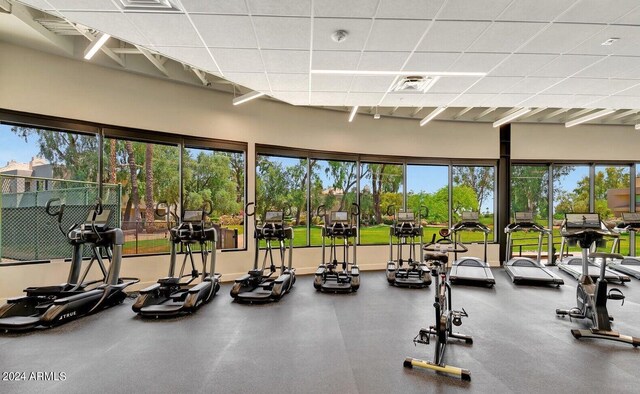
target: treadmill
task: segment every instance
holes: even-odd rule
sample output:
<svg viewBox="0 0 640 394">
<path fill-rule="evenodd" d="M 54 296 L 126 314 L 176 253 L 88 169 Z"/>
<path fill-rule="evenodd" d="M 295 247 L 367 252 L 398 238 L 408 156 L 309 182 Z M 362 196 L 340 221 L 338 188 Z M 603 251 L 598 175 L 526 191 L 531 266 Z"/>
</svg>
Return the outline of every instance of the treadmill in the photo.
<svg viewBox="0 0 640 394">
<path fill-rule="evenodd" d="M 572 229 L 579 228 L 595 228 L 608 230 L 601 221 L 598 213 L 567 213 L 562 228 Z M 562 258 L 558 265 L 558 267 L 578 280 L 582 274 L 582 257 L 577 257 L 569 254 L 568 249 L 572 241 L 568 241 L 563 233 L 560 250 L 560 256 L 564 256 L 565 245 L 567 249 L 567 257 Z M 630 281 L 629 276 L 617 273 L 609 269 L 605 269 L 605 274 L 604 278 L 609 282 L 616 282 L 621 283 Z M 600 264 L 596 263 L 593 259 L 588 259 L 588 274 L 595 282 L 600 276 Z M 600 243 L 595 247 L 604 246 L 606 242 L 603 238 Z M 612 236 L 619 237 L 614 232 Z"/>
<path fill-rule="evenodd" d="M 514 217 L 514 221 L 507 226 L 504 231 L 507 235 L 506 256 L 508 260 L 504 264 L 504 269 L 511 278 L 513 283 L 546 284 L 555 285 L 559 286 L 564 284 L 564 280 L 548 269 L 541 262 L 541 253 L 544 236 L 550 234 L 549 230 L 534 222 L 532 212 L 515 212 Z M 538 232 L 537 256 L 536 260 L 522 256 L 513 257 L 512 249 L 513 243 L 513 234 L 517 232 Z"/>
<path fill-rule="evenodd" d="M 614 270 L 631 276 L 637 279 L 640 279 L 640 258 L 635 256 L 635 251 L 630 250 L 630 256 L 626 256 L 622 259 L 613 259 L 608 265 L 608 267 Z M 619 234 L 629 233 L 630 240 L 635 234 L 640 228 L 640 213 L 622 213 L 622 222 L 614 227 L 613 231 Z M 612 254 L 614 250 L 616 250 L 619 244 L 619 238 L 616 238 L 612 250 Z"/>
<path fill-rule="evenodd" d="M 450 271 L 449 279 L 452 284 L 468 284 L 483 285 L 491 287 L 495 284 L 495 279 L 487 262 L 487 237 L 491 230 L 486 226 L 479 222 L 479 213 L 468 211 L 462 213 L 462 220 L 451 228 L 455 243 L 462 243 L 460 233 L 466 231 L 471 232 L 475 232 L 479 231 L 483 233 L 484 241 L 484 258 L 468 257 L 457 258 L 457 252 L 455 252 L 455 260 Z"/>
</svg>

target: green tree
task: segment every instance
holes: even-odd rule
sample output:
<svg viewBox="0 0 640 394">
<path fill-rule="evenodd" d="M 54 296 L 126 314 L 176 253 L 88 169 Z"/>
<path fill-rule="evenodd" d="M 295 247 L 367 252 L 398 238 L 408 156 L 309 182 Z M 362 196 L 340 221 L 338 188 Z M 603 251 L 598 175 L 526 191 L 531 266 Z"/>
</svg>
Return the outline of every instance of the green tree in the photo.
<svg viewBox="0 0 640 394">
<path fill-rule="evenodd" d="M 473 189 L 477 197 L 478 207 L 482 207 L 485 200 L 488 197 L 493 193 L 494 185 L 494 168 L 485 166 L 453 166 L 453 176 L 454 184 L 463 185 L 467 186 Z"/>
</svg>

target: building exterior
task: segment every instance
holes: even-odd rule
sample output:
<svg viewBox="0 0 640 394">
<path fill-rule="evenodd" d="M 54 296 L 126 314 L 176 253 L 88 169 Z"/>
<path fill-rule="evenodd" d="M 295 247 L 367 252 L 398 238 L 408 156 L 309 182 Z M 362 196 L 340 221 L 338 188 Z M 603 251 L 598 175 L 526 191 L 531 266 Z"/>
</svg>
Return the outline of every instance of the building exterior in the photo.
<svg viewBox="0 0 640 394">
<path fill-rule="evenodd" d="M 14 160 L 7 162 L 6 166 L 0 168 L 0 174 L 7 175 L 12 175 L 26 178 L 17 178 L 13 179 L 5 178 L 2 183 L 2 193 L 21 193 L 38 190 L 35 182 L 30 181 L 28 177 L 47 178 L 53 178 L 53 166 L 48 161 L 41 157 L 35 156 L 27 163 L 21 163 Z M 49 189 L 45 185 L 44 190 Z"/>
<path fill-rule="evenodd" d="M 609 189 L 607 192 L 607 207 L 613 211 L 616 216 L 620 216 L 621 213 L 625 212 L 629 212 L 630 191 L 629 187 L 625 189 Z M 636 206 L 636 212 L 640 209 L 640 178 L 636 178 L 635 202 Z"/>
</svg>

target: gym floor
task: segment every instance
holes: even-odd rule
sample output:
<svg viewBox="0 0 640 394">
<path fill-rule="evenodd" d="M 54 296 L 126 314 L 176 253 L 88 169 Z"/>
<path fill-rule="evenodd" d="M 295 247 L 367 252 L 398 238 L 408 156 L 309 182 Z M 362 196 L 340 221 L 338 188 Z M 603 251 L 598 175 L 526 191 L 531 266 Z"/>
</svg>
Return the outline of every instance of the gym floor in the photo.
<svg viewBox="0 0 640 394">
<path fill-rule="evenodd" d="M 230 285 L 224 285 L 213 301 L 193 315 L 169 320 L 142 320 L 131 311 L 132 300 L 128 299 L 125 304 L 56 328 L 23 334 L 0 334 L 0 372 L 65 372 L 67 380 L 56 382 L 36 381 L 0 382 L 2 393 L 82 392 L 318 393 L 465 392 L 507 392 L 548 393 L 586 389 L 590 392 L 637 393 L 640 386 L 639 362 L 640 350 L 625 344 L 603 341 L 574 339 L 569 331 L 584 324 L 555 317 L 555 307 L 574 307 L 576 280 L 560 271 L 566 283 L 562 288 L 514 286 L 503 269 L 495 269 L 496 285 L 493 289 L 479 287 L 455 286 L 453 290 L 453 307 L 464 307 L 470 315 L 457 330 L 474 337 L 474 344 L 451 343 L 446 352 L 446 363 L 471 370 L 472 382 L 464 382 L 424 370 L 403 368 L 403 360 L 408 356 L 430 360 L 433 356 L 433 345 L 413 345 L 412 340 L 420 328 L 433 323 L 433 289 L 405 289 L 389 287 L 383 272 L 364 272 L 359 293 L 349 295 L 319 294 L 312 287 L 312 276 L 299 277 L 293 291 L 278 303 L 263 305 L 234 304 L 229 296 Z M 615 317 L 615 328 L 624 334 L 640 336 L 640 282 L 633 280 L 622 288 L 627 296 L 624 306 L 611 300 L 608 311 Z"/>
</svg>

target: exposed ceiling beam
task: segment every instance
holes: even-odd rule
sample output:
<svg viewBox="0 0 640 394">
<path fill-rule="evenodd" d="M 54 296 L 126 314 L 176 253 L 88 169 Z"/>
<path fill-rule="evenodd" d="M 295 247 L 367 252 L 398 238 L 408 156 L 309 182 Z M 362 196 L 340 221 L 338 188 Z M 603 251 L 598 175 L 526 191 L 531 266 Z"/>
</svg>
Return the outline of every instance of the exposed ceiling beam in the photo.
<svg viewBox="0 0 640 394">
<path fill-rule="evenodd" d="M 169 77 L 169 73 L 168 72 L 162 63 L 150 52 L 144 48 L 136 45 L 136 47 L 154 66 L 163 74 L 168 77 Z"/>
<path fill-rule="evenodd" d="M 568 120 L 571 119 L 578 117 L 579 117 L 595 110 L 594 108 L 586 108 L 588 109 L 583 109 L 575 112 L 568 115 L 566 119 Z"/>
<path fill-rule="evenodd" d="M 111 48 L 112 51 L 117 54 L 122 55 L 122 54 L 129 55 L 142 55 L 142 53 L 136 48 Z"/>
<path fill-rule="evenodd" d="M 195 68 L 191 68 L 191 69 L 193 72 L 198 78 L 201 81 L 204 86 L 210 86 L 211 84 L 211 82 L 207 80 L 205 73 Z"/>
<path fill-rule="evenodd" d="M 73 41 L 63 36 L 59 36 L 48 30 L 43 26 L 34 20 L 33 15 L 30 13 L 28 8 L 18 3 L 12 3 L 12 14 L 19 19 L 29 27 L 60 49 L 68 55 L 74 55 L 74 48 Z"/>
<path fill-rule="evenodd" d="M 624 121 L 623 123 L 634 123 L 640 120 L 640 115 L 638 115 Z"/>
<path fill-rule="evenodd" d="M 419 107 L 415 109 L 411 114 L 412 117 L 414 117 L 425 107 Z"/>
<path fill-rule="evenodd" d="M 474 108 L 475 107 L 467 107 L 465 108 L 459 112 L 454 116 L 454 119 L 456 119 L 462 116 Z"/>
<path fill-rule="evenodd" d="M 490 107 L 492 108 L 488 108 L 485 110 L 474 119 L 477 120 L 478 120 L 489 114 L 497 109 L 497 107 Z"/>
<path fill-rule="evenodd" d="M 559 109 L 550 113 L 539 119 L 540 121 L 547 120 L 551 119 L 568 111 L 570 109 L 566 108 L 563 108 Z"/>
<path fill-rule="evenodd" d="M 390 112 L 389 115 L 393 115 L 399 108 L 399 106 L 394 107 Z"/>
<path fill-rule="evenodd" d="M 0 12 L 3 12 L 9 14 L 12 12 L 12 5 L 9 1 L 5 0 L 0 0 Z"/>
<path fill-rule="evenodd" d="M 623 118 L 637 113 L 640 112 L 640 110 L 629 110 L 627 111 L 626 111 L 619 113 L 607 118 L 604 118 L 608 121 L 611 121 Z"/>
<path fill-rule="evenodd" d="M 125 63 L 119 55 L 113 52 L 110 48 L 105 45 L 100 46 L 100 50 L 104 53 L 110 58 L 120 65 L 121 67 L 126 68 Z M 78 25 L 74 24 L 75 28 L 85 37 L 92 42 L 98 38 L 89 32 L 88 29 L 83 26 Z"/>
<path fill-rule="evenodd" d="M 526 114 L 520 117 L 520 118 L 518 119 L 522 121 L 524 119 L 539 113 L 547 109 L 547 107 L 539 107 L 541 108 L 537 108 Z"/>
</svg>

